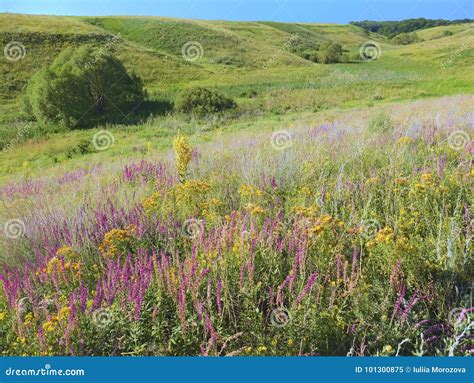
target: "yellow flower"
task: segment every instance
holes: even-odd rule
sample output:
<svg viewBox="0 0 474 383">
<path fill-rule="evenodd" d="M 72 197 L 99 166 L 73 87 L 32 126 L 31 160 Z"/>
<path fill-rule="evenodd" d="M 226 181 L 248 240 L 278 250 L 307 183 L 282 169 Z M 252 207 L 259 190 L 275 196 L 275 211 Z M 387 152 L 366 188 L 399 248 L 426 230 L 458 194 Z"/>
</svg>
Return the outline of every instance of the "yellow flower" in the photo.
<svg viewBox="0 0 474 383">
<path fill-rule="evenodd" d="M 68 246 L 63 246 L 56 251 L 56 255 L 62 257 L 67 260 L 70 260 L 79 256 L 73 249 L 72 247 Z"/>
<path fill-rule="evenodd" d="M 51 276 L 62 271 L 63 269 L 62 264 L 62 262 L 59 258 L 55 257 L 54 257 L 49 260 L 47 265 L 46 268 L 46 273 Z"/>
<path fill-rule="evenodd" d="M 149 214 L 157 210 L 159 206 L 159 202 L 161 197 L 161 193 L 160 192 L 156 192 L 151 195 L 151 196 L 147 198 L 142 202 L 142 206 L 143 206 L 146 213 Z"/>
<path fill-rule="evenodd" d="M 3 321 L 5 319 L 6 313 L 4 312 L 0 312 L 0 321 Z"/>
<path fill-rule="evenodd" d="M 389 227 L 386 227 L 378 231 L 374 239 L 376 243 L 388 243 L 393 237 L 393 229 Z"/>
<path fill-rule="evenodd" d="M 44 323 L 43 326 L 42 325 L 44 331 L 49 332 L 53 332 L 55 330 L 56 326 L 55 322 L 53 321 L 48 321 Z"/>
<path fill-rule="evenodd" d="M 246 210 L 250 211 L 251 215 L 263 214 L 264 213 L 264 209 L 260 206 L 255 204 L 249 203 L 244 206 L 245 210 Z"/>
<path fill-rule="evenodd" d="M 259 346 L 257 350 L 259 353 L 263 353 L 267 351 L 267 347 L 263 346 Z"/>
<path fill-rule="evenodd" d="M 324 228 L 322 225 L 315 225 L 311 230 L 312 233 L 318 235 L 316 234 L 321 234 L 319 233 L 323 232 Z"/>
<path fill-rule="evenodd" d="M 192 148 L 188 141 L 188 138 L 184 135 L 178 134 L 173 143 L 175 153 L 176 157 L 176 165 L 179 177 L 184 182 L 192 156 Z"/>
<path fill-rule="evenodd" d="M 237 211 L 233 211 L 231 214 L 227 215 L 225 215 L 225 219 L 229 224 L 232 220 L 232 216 L 234 216 L 235 221 L 236 220 L 240 219 L 240 213 Z"/>
<path fill-rule="evenodd" d="M 313 234 L 317 235 L 328 229 L 333 228 L 343 228 L 344 226 L 344 222 L 327 214 L 325 214 L 317 219 L 315 225 L 310 229 L 310 233 Z"/>
<path fill-rule="evenodd" d="M 424 173 L 421 175 L 421 179 L 423 182 L 427 182 L 431 181 L 433 177 L 433 173 L 429 172 L 431 173 Z"/>
<path fill-rule="evenodd" d="M 294 340 L 290 338 L 287 343 L 289 347 L 293 346 L 294 344 Z"/>
<path fill-rule="evenodd" d="M 398 141 L 399 144 L 409 144 L 412 140 L 412 138 L 407 136 L 403 136 L 405 137 L 401 137 Z"/>
<path fill-rule="evenodd" d="M 395 181 L 396 184 L 402 186 L 407 184 L 407 179 L 402 177 L 400 178 L 396 178 Z"/>
<path fill-rule="evenodd" d="M 33 322 L 33 314 L 31 313 L 27 313 L 25 317 L 25 322 L 24 320 L 25 325 L 28 325 Z"/>
<path fill-rule="evenodd" d="M 263 192 L 260 190 L 256 188 L 251 185 L 242 185 L 239 190 L 239 192 L 242 198 L 249 197 L 259 197 L 263 195 Z"/>
<path fill-rule="evenodd" d="M 111 257 L 115 257 L 121 254 L 130 243 L 131 240 L 136 233 L 136 226 L 132 224 L 128 226 L 124 229 L 113 229 L 105 234 L 104 239 L 102 243 L 99 247 L 99 250 L 102 255 Z"/>
<path fill-rule="evenodd" d="M 377 232 L 377 233 L 373 239 L 367 242 L 367 247 L 369 248 L 374 246 L 377 244 L 387 244 L 391 242 L 394 236 L 394 234 L 393 229 L 389 227 L 385 227 Z"/>
<path fill-rule="evenodd" d="M 194 214 L 201 214 L 203 210 L 205 210 L 208 205 L 206 203 L 208 194 L 211 188 L 209 184 L 203 181 L 199 180 L 185 180 L 179 184 L 174 187 L 174 194 L 176 199 L 176 203 L 179 208 L 184 209 L 192 209 Z"/>
<path fill-rule="evenodd" d="M 58 313 L 57 317 L 58 321 L 62 321 L 68 319 L 70 315 L 70 307 L 62 307 Z"/>
<path fill-rule="evenodd" d="M 301 192 L 305 195 L 309 197 L 313 196 L 314 194 L 314 190 L 311 189 L 311 188 L 307 186 L 303 186 L 302 188 L 301 186 Z"/>
<path fill-rule="evenodd" d="M 392 353 L 393 351 L 393 347 L 390 345 L 385 345 L 384 347 L 384 351 L 387 353 Z"/>
<path fill-rule="evenodd" d="M 318 208 L 317 206 L 311 206 L 307 207 L 299 205 L 292 208 L 292 212 L 298 216 L 301 216 L 309 218 L 313 217 L 316 215 Z"/>
</svg>

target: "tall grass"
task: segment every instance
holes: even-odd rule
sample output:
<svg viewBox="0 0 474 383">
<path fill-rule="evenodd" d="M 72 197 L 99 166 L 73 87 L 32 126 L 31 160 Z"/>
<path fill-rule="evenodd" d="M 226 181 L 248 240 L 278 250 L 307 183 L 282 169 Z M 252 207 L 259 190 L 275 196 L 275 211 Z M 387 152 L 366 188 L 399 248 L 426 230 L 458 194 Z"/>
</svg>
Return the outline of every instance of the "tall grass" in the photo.
<svg viewBox="0 0 474 383">
<path fill-rule="evenodd" d="M 472 210 L 472 97 L 458 97 L 407 104 L 373 119 L 365 110 L 319 125 L 298 124 L 275 132 L 236 133 L 198 145 L 183 137 L 165 154 L 139 161 L 108 157 L 109 162 L 36 178 L 30 175 L 26 163 L 22 182 L 7 184 L 0 189 L 4 227 L 1 246 L 4 262 L 1 273 L 0 318 L 0 349 L 4 355 L 443 355 L 470 355 L 472 351 L 465 329 L 473 310 L 469 305 L 469 284 L 473 277 Z"/>
</svg>

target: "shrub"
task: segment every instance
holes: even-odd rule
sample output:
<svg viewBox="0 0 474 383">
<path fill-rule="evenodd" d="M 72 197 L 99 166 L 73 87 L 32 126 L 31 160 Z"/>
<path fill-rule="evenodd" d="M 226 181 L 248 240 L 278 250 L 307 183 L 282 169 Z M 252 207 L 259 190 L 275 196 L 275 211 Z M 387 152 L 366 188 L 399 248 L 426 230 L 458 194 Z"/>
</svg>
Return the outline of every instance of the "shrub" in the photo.
<svg viewBox="0 0 474 383">
<path fill-rule="evenodd" d="M 192 89 L 187 89 L 180 93 L 176 102 L 176 110 L 182 113 L 189 114 L 198 117 L 203 117 L 207 115 L 221 112 L 228 109 L 232 109 L 236 107 L 236 103 L 231 99 L 219 93 L 203 88 L 196 88 Z"/>
<path fill-rule="evenodd" d="M 341 44 L 330 42 L 324 42 L 320 47 L 318 53 L 318 60 L 320 63 L 327 64 L 339 62 L 342 56 L 343 52 Z"/>
<path fill-rule="evenodd" d="M 46 123 L 50 122 L 60 124 L 69 128 L 76 127 L 88 127 L 107 122 L 115 122 L 121 119 L 137 106 L 136 105 L 144 100 L 144 93 L 140 79 L 133 75 L 128 74 L 122 63 L 116 58 L 103 50 L 98 50 L 86 45 L 77 49 L 68 48 L 56 58 L 50 67 L 39 71 L 31 80 L 28 85 L 25 106 L 25 111 L 41 122 Z"/>
<path fill-rule="evenodd" d="M 318 62 L 318 51 L 316 50 L 307 50 L 301 53 L 301 57 L 305 59 L 306 60 L 314 62 Z"/>
<path fill-rule="evenodd" d="M 421 39 L 415 34 L 417 33 L 400 33 L 400 34 L 391 39 L 391 42 L 398 45 L 406 45 L 417 42 L 421 41 Z"/>
<path fill-rule="evenodd" d="M 223 56 L 225 57 L 220 57 L 215 59 L 214 62 L 215 64 L 219 64 L 229 66 L 241 67 L 245 66 L 245 62 L 242 60 L 241 59 L 229 56 Z"/>
<path fill-rule="evenodd" d="M 240 93 L 240 97 L 250 98 L 254 98 L 259 94 L 253 89 L 249 89 L 251 90 L 246 90 Z"/>
<path fill-rule="evenodd" d="M 352 62 L 362 61 L 361 55 L 358 51 L 357 53 L 353 53 L 349 55 L 349 61 Z"/>
<path fill-rule="evenodd" d="M 340 57 L 340 58 L 339 62 L 343 63 L 347 63 L 351 62 L 351 60 L 349 54 L 345 53 Z"/>
<path fill-rule="evenodd" d="M 452 36 L 454 33 L 453 32 L 448 30 L 445 30 L 440 33 L 434 36 L 432 39 L 436 39 L 445 37 L 450 36 Z"/>
<path fill-rule="evenodd" d="M 71 147 L 66 150 L 66 157 L 70 159 L 71 158 L 76 154 L 81 155 L 87 154 L 92 152 L 91 143 L 91 141 L 86 139 L 82 139 L 73 147 Z"/>
</svg>

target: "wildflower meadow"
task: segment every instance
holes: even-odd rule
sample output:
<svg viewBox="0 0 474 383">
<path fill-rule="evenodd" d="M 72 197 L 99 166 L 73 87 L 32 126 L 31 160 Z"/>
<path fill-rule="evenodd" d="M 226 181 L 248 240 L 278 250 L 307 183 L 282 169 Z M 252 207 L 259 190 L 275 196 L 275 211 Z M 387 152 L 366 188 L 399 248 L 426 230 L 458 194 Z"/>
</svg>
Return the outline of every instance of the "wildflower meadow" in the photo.
<svg viewBox="0 0 474 383">
<path fill-rule="evenodd" d="M 109 157 L 107 161 L 82 163 L 80 167 L 39 174 L 25 161 L 18 181 L 3 183 L 0 189 L 1 213 L 4 235 L 1 239 L 3 262 L 0 278 L 0 350 L 2 355 L 90 355 L 140 356 L 155 355 L 252 356 L 319 356 L 472 355 L 472 283 L 474 272 L 473 245 L 473 95 L 462 95 L 400 103 L 381 111 L 364 109 L 342 112 L 325 121 L 299 120 L 267 130 L 229 133 L 207 141 L 183 128 L 175 130 L 165 150 L 153 151 L 153 141 L 136 156 Z M 118 142 L 117 130 L 109 133 Z"/>
</svg>

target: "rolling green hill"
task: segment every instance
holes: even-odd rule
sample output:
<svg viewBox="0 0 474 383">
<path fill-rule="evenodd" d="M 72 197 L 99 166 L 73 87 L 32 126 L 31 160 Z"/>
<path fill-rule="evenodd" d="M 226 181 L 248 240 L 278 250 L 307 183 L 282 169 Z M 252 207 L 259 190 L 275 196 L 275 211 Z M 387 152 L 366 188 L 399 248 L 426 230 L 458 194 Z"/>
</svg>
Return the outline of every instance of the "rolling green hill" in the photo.
<svg viewBox="0 0 474 383">
<path fill-rule="evenodd" d="M 20 42 L 26 50 L 24 57 L 19 61 L 0 60 L 0 149 L 12 141 L 25 122 L 21 107 L 23 94 L 28 81 L 37 70 L 49 64 L 65 47 L 89 44 L 110 49 L 122 60 L 127 69 L 142 77 L 151 102 L 171 106 L 178 92 L 185 87 L 202 86 L 218 90 L 236 100 L 238 107 L 236 111 L 218 122 L 219 127 L 232 127 L 279 118 L 283 115 L 295 113 L 314 113 L 335 108 L 370 107 L 384 103 L 413 99 L 474 92 L 473 50 L 474 30 L 471 24 L 458 24 L 425 29 L 416 32 L 421 42 L 402 46 L 391 44 L 387 38 L 354 25 L 260 22 L 238 22 L 191 20 L 156 17 L 71 17 L 0 14 L 0 39 L 3 47 L 12 41 Z M 87 133 L 63 132 L 55 134 L 56 129 L 50 127 L 47 134 L 32 129 L 27 137 L 41 141 L 41 159 L 56 158 L 64 142 L 77 141 Z M 304 58 L 302 52 L 316 49 L 326 41 L 339 42 L 348 58 L 348 62 L 328 65 L 317 64 Z M 168 109 L 159 107 L 148 112 L 154 115 L 149 126 L 138 125 L 132 132 L 156 126 L 166 126 L 160 135 L 169 135 L 169 122 L 162 114 Z M 360 47 L 367 41 L 374 41 L 380 46 L 381 54 L 378 60 L 364 61 L 358 59 Z M 21 141 L 18 146 L 3 154 L 1 160 L 7 170 L 22 162 Z M 187 42 L 198 48 L 198 60 L 185 60 L 182 50 Z M 172 122 L 172 127 L 181 126 L 188 122 Z"/>
<path fill-rule="evenodd" d="M 322 42 L 329 41 L 340 43 L 345 51 L 354 56 L 365 41 L 369 40 L 378 42 L 382 50 L 382 59 L 368 64 L 331 66 L 329 73 L 339 75 L 341 69 L 347 73 L 367 72 L 370 64 L 370 71 L 377 79 L 379 70 L 385 71 L 387 64 L 400 74 L 399 79 L 404 80 L 403 72 L 422 60 L 429 66 L 436 67 L 469 36 L 474 34 L 470 24 L 461 24 L 428 29 L 418 32 L 421 38 L 433 43 L 423 42 L 402 47 L 390 45 L 383 36 L 367 32 L 355 25 L 346 25 L 261 22 L 237 22 L 186 20 L 156 17 L 65 17 L 1 14 L 0 39 L 4 45 L 12 40 L 22 42 L 27 52 L 25 58 L 15 64 L 2 59 L 0 67 L 2 78 L 0 96 L 5 101 L 15 100 L 21 93 L 29 78 L 38 68 L 51 62 L 58 53 L 67 46 L 78 46 L 89 42 L 99 46 L 105 44 L 116 36 L 121 37 L 114 47 L 116 53 L 130 69 L 141 76 L 151 93 L 176 89 L 195 80 L 209 85 L 225 87 L 232 83 L 233 88 L 254 84 L 257 76 L 261 85 L 275 82 L 272 68 L 285 66 L 293 69 L 278 72 L 279 78 L 297 68 L 301 68 L 298 78 L 326 76 L 329 68 L 317 67 L 297 54 L 298 49 L 316 49 Z M 192 63 L 182 59 L 182 46 L 189 42 L 198 42 L 202 47 L 202 58 Z M 458 58 L 461 65 L 468 66 L 472 55 L 472 48 L 468 48 L 463 56 Z M 290 82 L 294 85 L 302 80 L 291 78 Z M 284 88 L 288 86 L 286 79 L 283 86 L 275 86 Z M 452 35 L 443 35 L 447 29 Z M 424 72 L 416 68 L 417 73 Z"/>
</svg>

